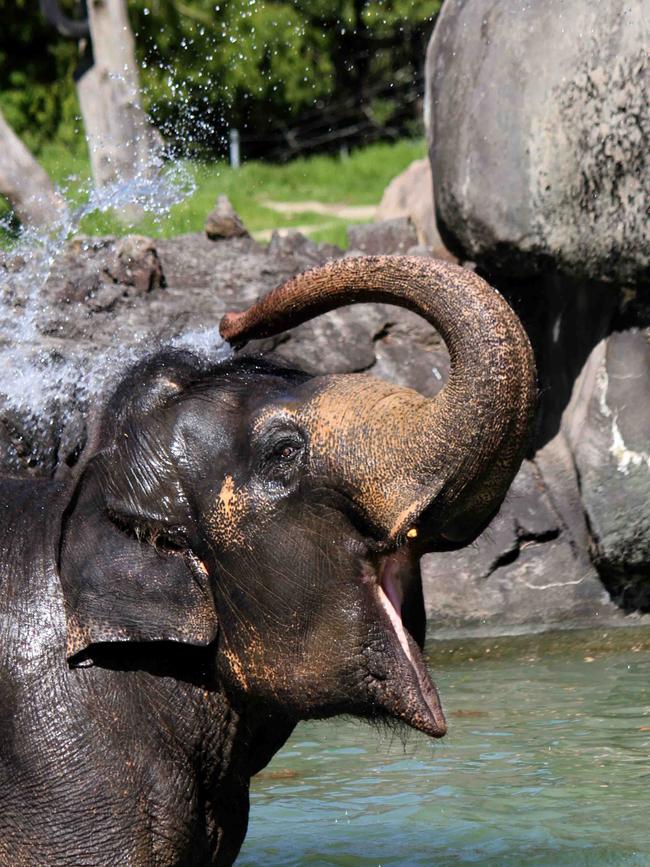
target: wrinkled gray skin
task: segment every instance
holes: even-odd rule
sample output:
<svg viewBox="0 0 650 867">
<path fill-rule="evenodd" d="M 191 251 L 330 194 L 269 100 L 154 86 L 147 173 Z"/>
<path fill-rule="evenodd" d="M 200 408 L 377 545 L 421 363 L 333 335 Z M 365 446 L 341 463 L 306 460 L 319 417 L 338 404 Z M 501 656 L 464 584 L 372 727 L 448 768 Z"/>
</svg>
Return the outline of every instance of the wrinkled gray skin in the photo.
<svg viewBox="0 0 650 867">
<path fill-rule="evenodd" d="M 304 388 L 306 375 L 244 358 L 208 369 L 189 353 L 166 353 L 135 369 L 113 398 L 76 479 L 69 486 L 47 481 L 4 480 L 0 484 L 0 600 L 0 865 L 232 864 L 247 826 L 249 780 L 285 741 L 298 719 L 348 712 L 370 717 L 395 717 L 438 737 L 444 734 L 444 718 L 418 652 L 424 637 L 424 614 L 417 558 L 403 555 L 394 575 L 403 595 L 401 614 L 419 674 L 407 663 L 395 634 L 375 598 L 376 586 L 365 552 L 375 548 L 346 517 L 333 491 L 310 491 L 302 472 L 293 432 L 271 420 L 270 428 L 253 435 L 254 421 Z M 242 526 L 239 503 L 255 501 Z M 275 527 L 271 533 L 262 518 L 271 510 Z"/>
<path fill-rule="evenodd" d="M 160 644 L 97 655 L 94 668 L 71 668 L 66 660 L 66 619 L 57 559 L 61 516 L 71 492 L 51 482 L 4 481 L 0 487 L 2 551 L 0 649 L 0 864 L 31 865 L 197 864 L 232 863 L 246 830 L 249 776 L 264 766 L 292 729 L 279 717 L 266 735 L 255 737 L 250 720 L 243 720 L 215 685 L 212 662 L 203 649 Z"/>
</svg>

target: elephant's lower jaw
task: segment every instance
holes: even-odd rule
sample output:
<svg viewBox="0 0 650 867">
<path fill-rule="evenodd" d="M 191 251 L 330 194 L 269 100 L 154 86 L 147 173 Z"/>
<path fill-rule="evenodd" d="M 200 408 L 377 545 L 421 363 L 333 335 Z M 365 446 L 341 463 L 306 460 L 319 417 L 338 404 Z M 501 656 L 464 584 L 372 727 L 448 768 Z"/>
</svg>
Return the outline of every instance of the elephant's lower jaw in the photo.
<svg viewBox="0 0 650 867">
<path fill-rule="evenodd" d="M 432 737 L 441 738 L 446 734 L 447 726 L 436 686 L 431 679 L 420 649 L 403 624 L 401 613 L 402 591 L 399 578 L 400 566 L 400 552 L 382 558 L 370 586 L 379 608 L 379 617 L 387 638 L 382 656 L 386 665 L 376 665 L 380 661 L 376 658 L 372 667 L 372 691 L 377 702 L 391 716 Z"/>
</svg>

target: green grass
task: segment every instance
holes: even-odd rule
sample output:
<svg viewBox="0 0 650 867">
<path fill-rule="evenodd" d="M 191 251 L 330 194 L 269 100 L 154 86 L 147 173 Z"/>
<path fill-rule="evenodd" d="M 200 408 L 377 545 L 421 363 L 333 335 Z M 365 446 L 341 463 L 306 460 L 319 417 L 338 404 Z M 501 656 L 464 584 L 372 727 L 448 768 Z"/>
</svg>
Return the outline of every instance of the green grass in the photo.
<svg viewBox="0 0 650 867">
<path fill-rule="evenodd" d="M 279 227 L 298 226 L 313 226 L 312 238 L 345 246 L 345 228 L 351 221 L 317 213 L 281 214 L 264 205 L 264 201 L 295 201 L 314 200 L 329 204 L 368 205 L 378 204 L 385 186 L 413 160 L 425 155 L 425 144 L 422 139 L 388 143 L 378 143 L 354 150 L 347 156 L 315 156 L 303 158 L 281 165 L 253 161 L 244 163 L 236 172 L 224 163 L 188 163 L 184 165 L 195 180 L 196 189 L 192 196 L 172 208 L 168 214 L 160 218 L 147 216 L 135 226 L 125 226 L 112 214 L 96 213 L 85 216 L 79 227 L 79 233 L 92 235 L 119 234 L 136 231 L 156 237 L 166 237 L 202 230 L 205 219 L 219 194 L 226 194 L 252 234 Z M 88 187 L 90 174 L 87 158 L 52 144 L 41 154 L 41 163 L 56 183 L 66 190 L 71 203 L 80 204 Z M 9 242 L 9 235 L 0 231 L 0 246 Z"/>
</svg>

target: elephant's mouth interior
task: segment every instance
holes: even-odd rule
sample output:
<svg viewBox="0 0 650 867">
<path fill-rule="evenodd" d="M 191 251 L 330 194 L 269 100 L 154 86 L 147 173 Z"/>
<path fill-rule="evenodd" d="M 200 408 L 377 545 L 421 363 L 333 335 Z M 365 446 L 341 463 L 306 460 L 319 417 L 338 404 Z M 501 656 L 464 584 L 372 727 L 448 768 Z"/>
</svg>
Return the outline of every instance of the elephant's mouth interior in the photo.
<svg viewBox="0 0 650 867">
<path fill-rule="evenodd" d="M 408 660 L 413 664 L 412 654 L 408 644 L 407 634 L 402 619 L 402 608 L 404 593 L 399 574 L 401 567 L 402 552 L 398 550 L 394 553 L 383 557 L 377 570 L 378 586 L 378 592 L 380 604 L 388 616 L 397 636 L 400 645 Z"/>
<path fill-rule="evenodd" d="M 402 671 L 394 673 L 399 693 L 396 697 L 393 689 L 387 690 L 386 701 L 387 709 L 410 726 L 434 737 L 443 737 L 447 728 L 437 689 L 430 676 L 420 650 L 403 623 L 402 608 L 404 594 L 400 576 L 409 556 L 403 548 L 383 556 L 375 569 L 376 579 L 375 587 L 380 608 L 384 613 L 394 634 L 393 643 L 398 645 L 397 654 L 402 657 L 399 667 Z"/>
</svg>

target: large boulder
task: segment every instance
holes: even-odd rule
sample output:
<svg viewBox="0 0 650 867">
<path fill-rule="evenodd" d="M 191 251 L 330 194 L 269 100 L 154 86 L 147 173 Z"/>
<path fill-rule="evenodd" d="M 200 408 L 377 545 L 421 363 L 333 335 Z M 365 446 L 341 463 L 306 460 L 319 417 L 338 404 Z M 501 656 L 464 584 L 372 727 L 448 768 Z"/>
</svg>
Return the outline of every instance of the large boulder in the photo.
<svg viewBox="0 0 650 867">
<path fill-rule="evenodd" d="M 610 598 L 580 541 L 581 530 L 579 514 L 570 516 L 577 520 L 577 529 L 553 500 L 551 490 L 538 462 L 525 461 L 498 516 L 474 544 L 459 551 L 432 555 L 424 559 L 423 574 L 427 612 L 436 637 L 461 629 L 484 633 L 593 624 L 615 624 L 624 622 L 624 616 Z"/>
<path fill-rule="evenodd" d="M 622 283 L 647 283 L 650 278 L 650 235 L 648 225 L 650 194 L 650 60 L 646 35 L 649 10 L 647 0 L 630 0 L 624 4 L 553 0 L 542 3 L 522 3 L 517 0 L 445 0 L 428 51 L 426 71 L 431 152 L 438 224 L 443 238 L 453 253 L 473 260 L 489 270 L 524 275 L 547 268 L 549 263 L 569 274 Z"/>
<path fill-rule="evenodd" d="M 399 255 L 407 254 L 418 245 L 418 233 L 415 225 L 408 216 L 401 216 L 375 222 L 348 226 L 347 232 L 349 251 L 354 254 L 379 255 L 388 253 Z"/>
<path fill-rule="evenodd" d="M 506 502 L 497 534 L 479 540 L 474 551 L 445 556 L 445 576 L 456 570 L 462 590 L 476 600 L 478 623 L 504 618 L 515 624 L 536 595 L 547 612 L 543 617 L 580 619 L 586 611 L 609 619 L 610 598 L 597 602 L 603 585 L 623 611 L 650 611 L 650 233 L 648 229 L 650 194 L 650 66 L 645 29 L 648 0 L 631 0 L 625 7 L 582 0 L 522 4 L 513 0 L 445 0 L 428 49 L 426 68 L 427 127 L 438 225 L 445 243 L 462 259 L 470 259 L 510 300 L 525 324 L 534 347 L 539 372 L 540 402 L 530 465 L 540 486 L 538 496 L 523 476 L 514 485 L 527 492 L 518 504 Z M 549 506 L 557 520 L 557 534 L 516 546 L 512 540 L 526 510 L 542 523 Z M 446 622 L 442 604 L 451 592 L 439 561 L 435 571 L 428 567 L 429 599 L 440 598 L 440 623 Z M 486 571 L 490 557 L 497 567 Z"/>
</svg>

